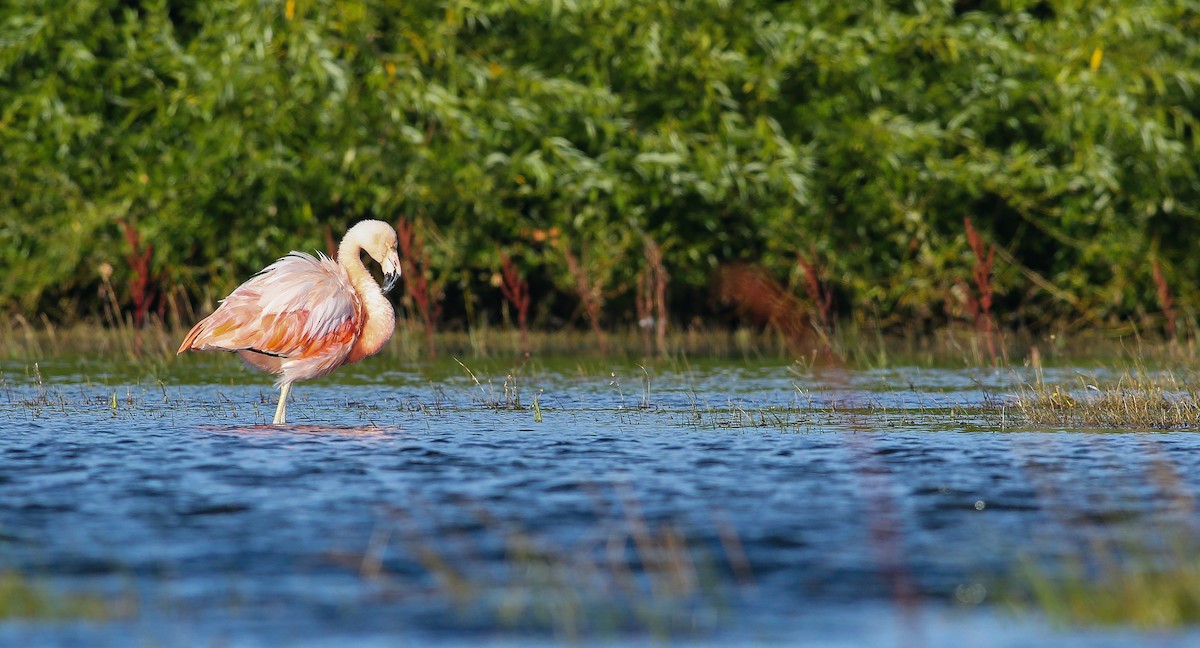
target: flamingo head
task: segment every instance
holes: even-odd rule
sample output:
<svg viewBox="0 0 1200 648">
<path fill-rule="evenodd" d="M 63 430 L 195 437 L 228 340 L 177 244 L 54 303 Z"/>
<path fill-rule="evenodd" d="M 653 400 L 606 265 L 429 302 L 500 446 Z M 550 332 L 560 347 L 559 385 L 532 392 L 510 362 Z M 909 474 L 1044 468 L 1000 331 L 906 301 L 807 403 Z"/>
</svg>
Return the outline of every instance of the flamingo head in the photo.
<svg viewBox="0 0 1200 648">
<path fill-rule="evenodd" d="M 355 240 L 368 255 L 382 266 L 384 281 L 383 290 L 388 293 L 395 287 L 401 275 L 401 266 L 398 253 L 396 232 L 389 224 L 375 220 L 367 220 L 356 224 L 347 234 L 347 239 L 353 236 Z"/>
</svg>

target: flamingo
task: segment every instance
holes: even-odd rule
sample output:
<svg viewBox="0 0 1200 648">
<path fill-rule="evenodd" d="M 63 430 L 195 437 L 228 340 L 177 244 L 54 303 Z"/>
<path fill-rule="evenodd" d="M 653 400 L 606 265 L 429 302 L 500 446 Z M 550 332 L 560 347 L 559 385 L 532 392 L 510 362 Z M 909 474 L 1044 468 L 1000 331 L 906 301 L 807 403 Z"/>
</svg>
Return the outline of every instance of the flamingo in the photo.
<svg viewBox="0 0 1200 648">
<path fill-rule="evenodd" d="M 395 312 L 384 294 L 393 288 L 401 274 L 395 229 L 379 220 L 364 220 L 349 228 L 339 246 L 336 259 L 294 251 L 285 255 L 236 288 L 213 313 L 196 324 L 186 336 L 176 354 L 191 350 L 219 350 L 236 352 L 248 366 L 279 376 L 274 385 L 281 390 L 273 425 L 285 425 L 287 400 L 293 383 L 325 376 L 343 365 L 354 363 L 379 351 L 395 331 Z M 385 282 L 382 289 L 367 270 L 359 255 L 364 251 L 382 266 Z"/>
</svg>

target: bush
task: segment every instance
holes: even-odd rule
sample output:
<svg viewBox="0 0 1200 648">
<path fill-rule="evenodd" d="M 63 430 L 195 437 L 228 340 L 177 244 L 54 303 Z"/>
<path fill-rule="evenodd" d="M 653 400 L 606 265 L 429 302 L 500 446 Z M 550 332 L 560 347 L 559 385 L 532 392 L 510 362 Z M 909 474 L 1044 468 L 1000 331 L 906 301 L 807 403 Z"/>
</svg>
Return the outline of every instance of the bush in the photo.
<svg viewBox="0 0 1200 648">
<path fill-rule="evenodd" d="M 70 319 L 100 312 L 101 265 L 116 267 L 118 291 L 129 277 L 121 220 L 133 223 L 154 246 L 153 271 L 163 291 L 178 286 L 194 301 L 212 300 L 289 248 L 324 249 L 325 226 L 337 234 L 359 218 L 415 218 L 427 236 L 435 282 L 499 312 L 500 294 L 491 282 L 504 247 L 528 273 L 546 277 L 534 297 L 544 315 L 576 304 L 561 245 L 577 251 L 618 312 L 629 312 L 645 234 L 661 244 L 679 318 L 702 313 L 711 272 L 725 262 L 759 263 L 779 277 L 798 282 L 797 249 L 825 258 L 844 313 L 889 324 L 962 317 L 963 302 L 953 288 L 969 278 L 972 259 L 962 226 L 966 215 L 998 246 L 996 312 L 1011 325 L 1081 317 L 1098 324 L 1157 312 L 1150 258 L 1158 259 L 1185 313 L 1196 305 L 1198 223 L 1200 3 L 1188 0 L 1119 0 L 1107 3 L 1016 0 L 890 3 L 622 0 L 215 1 L 211 3 L 13 0 L 0 13 L 0 267 L 0 309 Z"/>
</svg>

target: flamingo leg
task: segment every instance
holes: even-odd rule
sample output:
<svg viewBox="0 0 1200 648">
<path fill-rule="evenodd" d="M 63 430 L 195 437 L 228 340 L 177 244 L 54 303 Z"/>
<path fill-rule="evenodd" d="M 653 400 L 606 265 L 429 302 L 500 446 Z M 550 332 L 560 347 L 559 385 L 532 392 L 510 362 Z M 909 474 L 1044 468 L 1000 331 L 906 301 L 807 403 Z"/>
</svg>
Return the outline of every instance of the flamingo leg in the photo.
<svg viewBox="0 0 1200 648">
<path fill-rule="evenodd" d="M 291 389 L 291 382 L 282 384 L 280 396 L 273 422 L 274 425 L 281 425 L 286 423 L 286 405 Z"/>
</svg>

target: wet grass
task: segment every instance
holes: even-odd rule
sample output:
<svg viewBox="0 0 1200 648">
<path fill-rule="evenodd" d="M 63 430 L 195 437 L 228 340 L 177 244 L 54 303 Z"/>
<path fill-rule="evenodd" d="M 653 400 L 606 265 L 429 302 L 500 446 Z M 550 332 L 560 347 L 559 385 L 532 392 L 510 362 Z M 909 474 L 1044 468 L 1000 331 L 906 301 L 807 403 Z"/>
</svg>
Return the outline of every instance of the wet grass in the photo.
<svg viewBox="0 0 1200 648">
<path fill-rule="evenodd" d="M 1088 344 L 1089 355 L 1077 355 L 1072 345 L 1057 338 L 1042 340 L 1059 346 L 1051 355 L 1026 345 L 1026 362 L 1019 366 L 974 365 L 971 355 L 981 353 L 980 341 L 960 331 L 944 331 L 927 338 L 851 340 L 854 332 L 844 333 L 837 344 L 851 360 L 830 367 L 827 361 L 786 355 L 771 334 L 742 331 L 675 332 L 670 347 L 696 350 L 663 357 L 642 356 L 640 334 L 611 335 L 611 355 L 588 355 L 583 332 L 530 334 L 527 344 L 536 351 L 528 357 L 517 351 L 521 343 L 518 331 L 447 333 L 438 337 L 439 347 L 450 350 L 435 362 L 420 356 L 424 338 L 402 327 L 394 344 L 371 362 L 408 371 L 411 379 L 441 383 L 468 380 L 472 402 L 494 410 L 528 410 L 536 420 L 563 408 L 539 386 L 547 374 L 592 380 L 605 375 L 623 410 L 659 410 L 650 396 L 655 375 L 665 371 L 681 374 L 727 365 L 734 354 L 740 366 L 784 366 L 797 394 L 790 405 L 756 405 L 753 400 L 710 403 L 708 395 L 693 392 L 686 414 L 694 427 L 718 429 L 772 429 L 798 431 L 841 425 L 886 428 L 931 423 L 935 429 L 1030 429 L 1160 430 L 1200 428 L 1200 379 L 1189 367 L 1194 351 L 1189 345 L 1140 343 Z M 269 409 L 276 392 L 263 376 L 246 371 L 223 354 L 174 356 L 174 343 L 181 333 L 150 325 L 143 333 L 139 358 L 127 329 L 76 327 L 62 330 L 10 324 L 0 335 L 8 361 L 0 364 L 0 397 L 40 413 L 99 409 L 116 416 L 151 414 L 192 408 L 259 416 Z M 813 378 L 864 369 L 942 367 L 975 367 L 1008 385 L 985 394 L 984 402 L 958 403 L 920 393 L 911 408 L 872 403 L 814 402 L 805 385 Z M 180 380 L 213 384 L 257 384 L 263 388 L 257 403 L 191 403 L 171 393 Z M 75 395 L 46 385 L 40 357 L 50 373 L 70 375 Z M 1070 381 L 1044 379 L 1051 360 L 1078 369 Z M 405 402 L 398 407 L 430 413 L 444 410 L 443 403 Z M 364 408 L 396 409 L 395 403 L 364 404 Z M 1009 349 L 1016 354 L 1018 345 L 1009 340 Z"/>
<path fill-rule="evenodd" d="M 128 326 L 111 327 L 82 323 L 69 326 L 56 326 L 47 321 L 36 325 L 18 317 L 0 325 L 0 358 L 12 360 L 38 360 L 53 357 L 85 354 L 98 358 L 155 363 L 172 359 L 187 330 L 153 322 L 138 331 Z M 476 360 L 494 358 L 517 360 L 530 357 L 589 356 L 618 358 L 659 357 L 654 350 L 646 347 L 640 330 L 630 329 L 607 332 L 609 353 L 602 355 L 592 333 L 567 329 L 553 332 L 530 332 L 524 342 L 519 331 L 484 326 L 464 331 L 437 332 L 434 345 L 439 358 L 460 357 Z M 781 357 L 789 353 L 783 339 L 769 331 L 741 328 L 737 329 L 693 327 L 672 332 L 668 338 L 669 357 L 693 356 L 704 357 Z M 390 342 L 381 352 L 382 356 L 407 362 L 424 362 L 429 360 L 425 333 L 419 324 L 401 320 Z"/>
<path fill-rule="evenodd" d="M 128 600 L 111 601 L 99 596 L 76 594 L 59 595 L 51 593 L 49 589 L 38 585 L 22 574 L 11 571 L 0 571 L 0 622 L 10 619 L 43 620 L 60 620 L 77 619 L 104 620 L 128 614 Z"/>
<path fill-rule="evenodd" d="M 473 540 L 464 537 L 436 537 L 426 527 L 441 513 L 418 505 L 394 509 L 377 529 L 365 553 L 337 558 L 383 589 L 402 597 L 413 585 L 384 558 L 393 544 L 412 557 L 433 583 L 432 594 L 486 625 L 494 624 L 520 631 L 550 632 L 559 639 L 574 642 L 584 638 L 646 633 L 660 640 L 712 632 L 741 588 L 753 585 L 751 569 L 734 530 L 714 517 L 717 527 L 708 539 L 690 537 L 677 524 L 647 521 L 630 492 L 624 492 L 611 501 L 605 488 L 597 483 L 593 501 L 597 507 L 595 524 L 581 530 L 574 541 L 559 540 L 547 533 L 525 529 L 495 515 L 482 503 L 462 502 L 459 512 L 484 531 Z M 497 547 L 505 555 L 501 567 L 483 567 Z"/>
<path fill-rule="evenodd" d="M 1106 544 L 1096 543 L 1065 559 L 1060 564 L 1038 567 L 1029 562 L 1019 572 L 1017 586 L 1025 592 L 1011 601 L 1017 610 L 1036 609 L 1059 624 L 1081 626 L 1132 626 L 1144 629 L 1162 630 L 1200 624 L 1200 563 L 1195 560 L 1197 549 L 1193 540 L 1185 540 L 1168 547 L 1150 547 L 1144 544 L 1134 544 L 1118 550 Z"/>
<path fill-rule="evenodd" d="M 1190 372 L 1163 371 L 1153 372 L 1140 367 L 1124 372 L 1114 378 L 1080 375 L 1071 384 L 1048 383 L 1040 378 L 1033 383 L 1022 385 L 1012 401 L 1014 411 L 1034 426 L 1051 426 L 1070 429 L 1138 430 L 1193 429 L 1200 427 L 1200 381 Z"/>
<path fill-rule="evenodd" d="M 996 335 L 990 344 L 973 329 L 962 327 L 885 333 L 866 324 L 844 323 L 831 334 L 811 334 L 808 345 L 797 346 L 769 328 L 697 325 L 667 329 L 664 354 L 647 345 L 643 332 L 635 327 L 605 331 L 607 353 L 603 353 L 594 333 L 582 330 L 530 331 L 525 338 L 516 329 L 496 328 L 485 323 L 468 329 L 437 332 L 434 341 L 438 358 L 517 361 L 525 359 L 565 357 L 677 361 L 688 358 L 731 359 L 788 359 L 802 366 L 871 369 L 891 367 L 989 367 L 999 369 L 1051 367 L 1104 367 L 1142 365 L 1153 367 L 1182 366 L 1200 361 L 1200 346 L 1192 339 L 1182 342 L 1143 338 L 1130 331 L 1033 334 L 1019 331 Z M 124 322 L 109 326 L 85 323 L 57 326 L 46 320 L 34 323 L 18 317 L 0 322 L 0 359 L 32 361 L 85 355 L 96 360 L 133 361 L 152 368 L 171 363 L 187 326 L 169 326 L 154 318 L 140 330 Z M 400 319 L 393 338 L 380 354 L 384 357 L 410 363 L 428 362 L 426 333 L 418 322 Z"/>
</svg>

